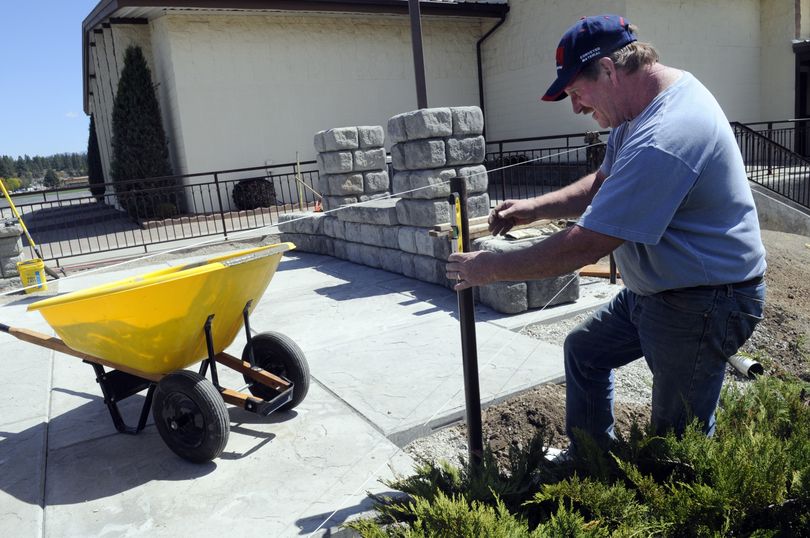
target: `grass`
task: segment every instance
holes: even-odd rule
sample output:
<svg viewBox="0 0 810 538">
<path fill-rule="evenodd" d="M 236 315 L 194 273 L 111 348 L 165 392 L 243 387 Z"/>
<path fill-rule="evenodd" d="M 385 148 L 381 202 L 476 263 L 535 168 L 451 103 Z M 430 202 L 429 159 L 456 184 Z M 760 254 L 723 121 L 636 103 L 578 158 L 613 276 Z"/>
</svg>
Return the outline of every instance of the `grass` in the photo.
<svg viewBox="0 0 810 538">
<path fill-rule="evenodd" d="M 757 536 L 810 536 L 810 384 L 796 379 L 763 377 L 744 388 L 726 388 L 717 415 L 717 435 L 707 439 L 694 424 L 683 436 L 653 436 L 637 425 L 606 454 L 583 438 L 584 451 L 570 464 L 556 465 L 545 459 L 546 434 L 542 430 L 525 450 L 510 453 L 508 469 L 499 469 L 490 453 L 479 468 L 421 461 L 412 476 L 397 478 L 387 485 L 406 494 L 405 498 L 374 497 L 377 516 L 347 524 L 364 537 L 479 537 L 516 537 Z"/>
</svg>

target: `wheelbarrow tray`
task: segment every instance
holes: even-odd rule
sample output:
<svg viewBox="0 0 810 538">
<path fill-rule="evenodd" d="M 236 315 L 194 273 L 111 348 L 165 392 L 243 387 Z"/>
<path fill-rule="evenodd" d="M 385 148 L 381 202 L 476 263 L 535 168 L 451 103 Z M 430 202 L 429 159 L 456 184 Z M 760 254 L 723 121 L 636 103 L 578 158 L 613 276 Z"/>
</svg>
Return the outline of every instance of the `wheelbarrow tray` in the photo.
<svg viewBox="0 0 810 538">
<path fill-rule="evenodd" d="M 28 311 L 38 310 L 64 343 L 73 350 L 104 359 L 109 363 L 146 374 L 165 374 L 184 368 L 209 356 L 203 328 L 209 316 L 214 315 L 211 325 L 215 354 L 220 353 L 232 343 L 243 324 L 246 305 L 249 313 L 255 308 L 276 270 L 284 252 L 296 248 L 291 242 L 272 245 L 238 251 L 196 263 L 172 267 L 47 299 L 29 305 Z"/>
</svg>

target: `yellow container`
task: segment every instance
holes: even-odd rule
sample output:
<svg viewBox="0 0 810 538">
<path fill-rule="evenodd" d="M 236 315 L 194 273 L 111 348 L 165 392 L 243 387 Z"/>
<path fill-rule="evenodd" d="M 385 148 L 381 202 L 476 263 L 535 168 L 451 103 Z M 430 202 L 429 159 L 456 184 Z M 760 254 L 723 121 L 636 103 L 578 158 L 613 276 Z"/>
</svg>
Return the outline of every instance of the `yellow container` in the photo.
<svg viewBox="0 0 810 538">
<path fill-rule="evenodd" d="M 191 264 L 166 268 L 146 274 L 36 302 L 28 306 L 29 311 L 38 310 L 63 341 L 72 349 L 149 374 L 163 374 L 184 368 L 208 356 L 204 326 L 209 315 L 214 315 L 211 327 L 215 354 L 229 346 L 243 325 L 243 308 L 251 299 L 250 312 L 256 306 L 275 272 L 284 252 L 296 247 L 291 242 L 273 245 L 243 250 Z"/>
<path fill-rule="evenodd" d="M 43 260 L 39 259 L 32 259 L 19 262 L 17 262 L 17 267 L 21 280 L 22 284 L 25 288 L 26 293 L 30 293 L 40 291 L 44 291 L 48 289 L 47 285 L 45 267 Z"/>
</svg>

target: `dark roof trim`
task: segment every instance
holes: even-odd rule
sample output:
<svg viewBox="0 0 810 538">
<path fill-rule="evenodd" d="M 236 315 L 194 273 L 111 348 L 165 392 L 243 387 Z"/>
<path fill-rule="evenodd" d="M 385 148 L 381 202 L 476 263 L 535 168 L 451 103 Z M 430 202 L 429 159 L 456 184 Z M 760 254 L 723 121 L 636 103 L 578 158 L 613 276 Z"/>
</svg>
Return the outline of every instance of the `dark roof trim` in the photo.
<svg viewBox="0 0 810 538">
<path fill-rule="evenodd" d="M 120 24 L 135 25 L 148 25 L 149 23 L 148 19 L 144 18 L 137 18 L 131 17 L 127 18 L 123 17 L 121 18 L 110 18 L 108 21 L 110 25 Z"/>
<path fill-rule="evenodd" d="M 83 85 L 84 110 L 87 114 L 89 106 L 87 77 L 89 57 L 88 34 L 100 24 L 105 25 L 126 19 L 109 18 L 119 9 L 130 7 L 179 8 L 217 9 L 311 11 L 359 13 L 399 14 L 408 15 L 408 0 L 173 0 L 101 0 L 83 22 L 82 29 Z M 499 4 L 472 2 L 454 4 L 442 2 L 420 2 L 420 10 L 423 15 L 430 15 L 487 18 L 502 18 L 509 10 L 508 4 Z"/>
</svg>

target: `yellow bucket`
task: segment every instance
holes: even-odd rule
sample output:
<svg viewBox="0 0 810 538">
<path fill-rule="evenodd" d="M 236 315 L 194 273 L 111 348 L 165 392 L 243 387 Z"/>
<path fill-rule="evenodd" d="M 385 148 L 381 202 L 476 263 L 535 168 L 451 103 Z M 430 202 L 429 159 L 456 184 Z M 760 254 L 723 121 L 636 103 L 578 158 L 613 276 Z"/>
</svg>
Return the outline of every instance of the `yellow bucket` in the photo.
<svg viewBox="0 0 810 538">
<path fill-rule="evenodd" d="M 47 290 L 45 265 L 42 259 L 32 259 L 19 262 L 17 262 L 17 267 L 22 283 L 25 288 L 26 293 L 30 293 L 38 291 L 43 291 Z"/>
</svg>

